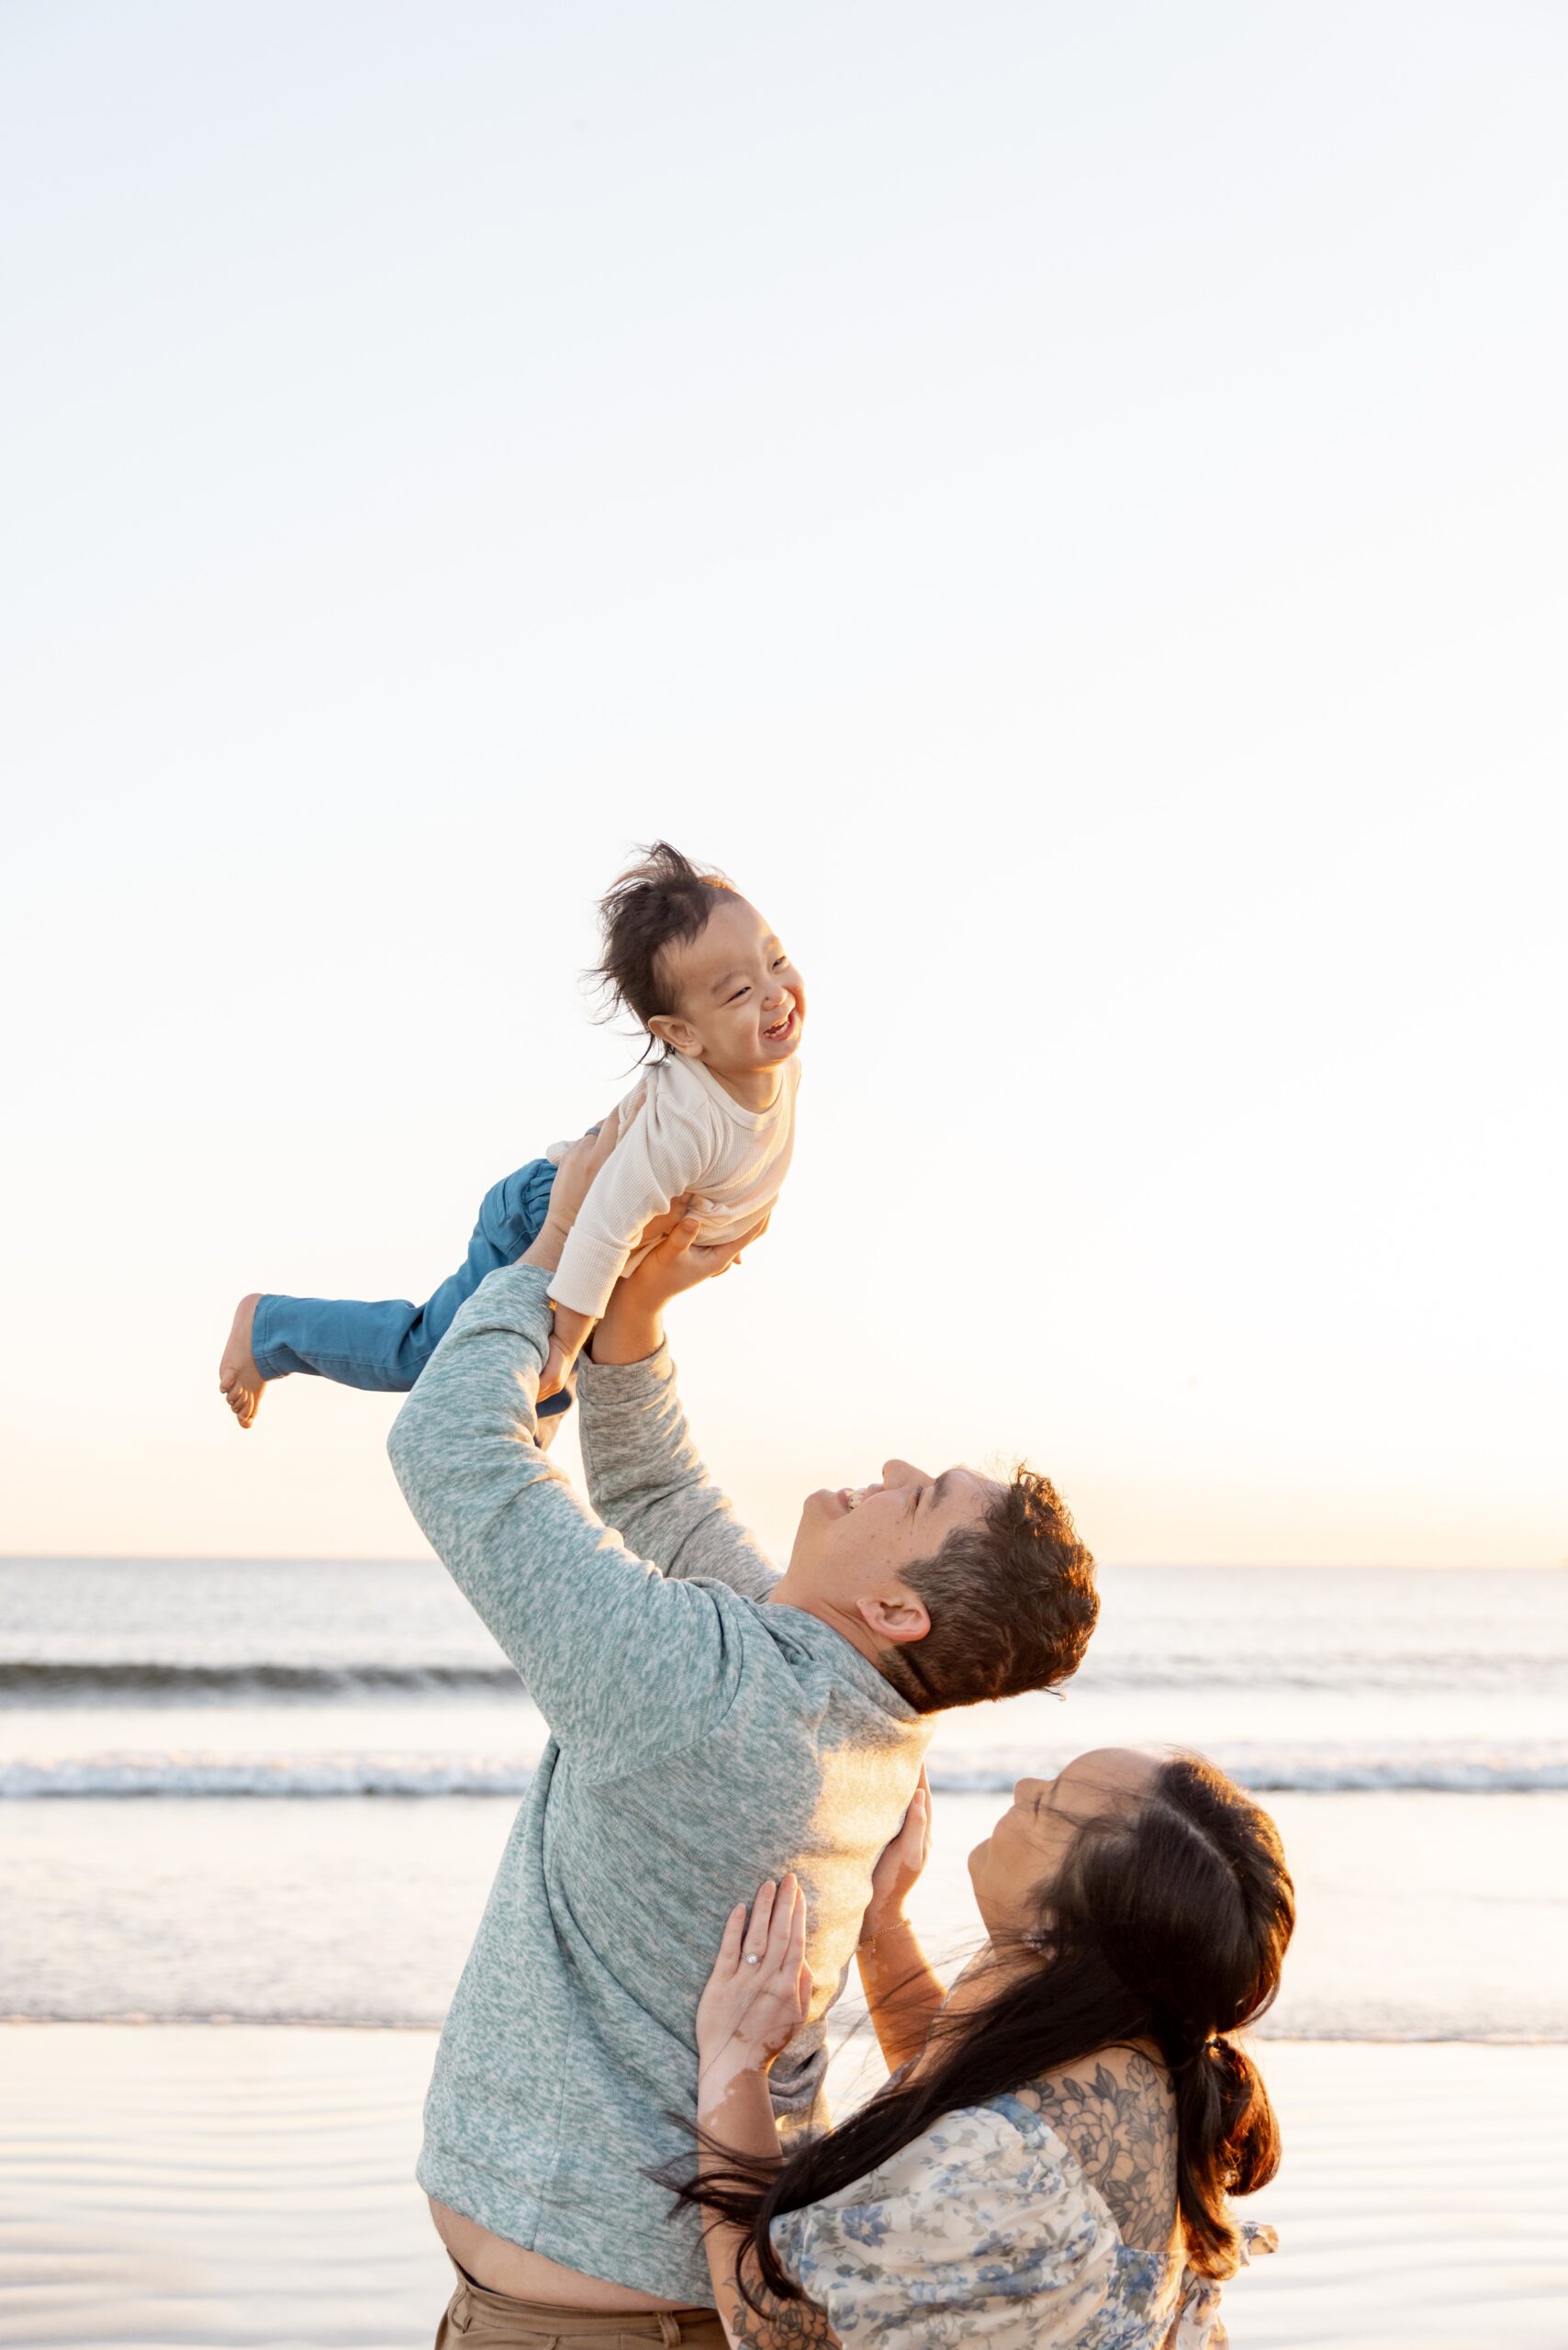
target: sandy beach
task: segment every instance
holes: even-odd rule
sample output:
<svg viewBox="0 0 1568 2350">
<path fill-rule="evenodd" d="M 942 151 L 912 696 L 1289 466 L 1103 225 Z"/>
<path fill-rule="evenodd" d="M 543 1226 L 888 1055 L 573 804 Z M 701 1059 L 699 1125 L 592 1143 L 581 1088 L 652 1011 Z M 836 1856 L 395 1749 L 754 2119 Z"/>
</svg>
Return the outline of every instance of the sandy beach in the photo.
<svg viewBox="0 0 1568 2350">
<path fill-rule="evenodd" d="M 38 2350 L 423 2350 L 446 2293 L 444 2264 L 410 2178 L 433 2040 L 428 2032 L 234 2027 L 21 2026 L 0 2029 L 0 2344 Z M 1275 2042 L 1263 2051 L 1288 2134 L 1283 2175 L 1250 2209 L 1278 2225 L 1282 2253 L 1238 2281 L 1226 2302 L 1234 2350 L 1562 2350 L 1568 2342 L 1568 2249 L 1561 2221 L 1568 2191 L 1568 2047 Z"/>
</svg>

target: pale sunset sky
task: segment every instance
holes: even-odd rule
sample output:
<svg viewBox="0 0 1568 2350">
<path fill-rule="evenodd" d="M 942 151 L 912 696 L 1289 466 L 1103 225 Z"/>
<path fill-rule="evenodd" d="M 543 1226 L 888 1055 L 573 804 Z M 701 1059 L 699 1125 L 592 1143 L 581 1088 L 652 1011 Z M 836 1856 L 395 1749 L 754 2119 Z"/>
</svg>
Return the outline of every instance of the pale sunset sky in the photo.
<svg viewBox="0 0 1568 2350">
<path fill-rule="evenodd" d="M 421 1550 L 383 1449 L 395 1402 L 288 1381 L 242 1437 L 216 1393 L 218 1350 L 241 1290 L 423 1295 L 462 1254 L 480 1192 L 622 1091 L 635 1046 L 587 1017 L 595 901 L 635 843 L 662 834 L 731 873 L 781 932 L 811 989 L 797 1164 L 767 1241 L 672 1320 L 689 1404 L 708 1459 L 777 1545 L 808 1487 L 867 1480 L 892 1450 L 929 1466 L 1025 1454 L 1055 1475 L 1105 1561 L 1554 1565 L 1568 1559 L 1564 1062 L 1568 546 L 1568 12 L 1539 6 L 717 6 L 26 5 L 0 23 L 6 828 L 4 1552 L 410 1556 Z"/>
</svg>

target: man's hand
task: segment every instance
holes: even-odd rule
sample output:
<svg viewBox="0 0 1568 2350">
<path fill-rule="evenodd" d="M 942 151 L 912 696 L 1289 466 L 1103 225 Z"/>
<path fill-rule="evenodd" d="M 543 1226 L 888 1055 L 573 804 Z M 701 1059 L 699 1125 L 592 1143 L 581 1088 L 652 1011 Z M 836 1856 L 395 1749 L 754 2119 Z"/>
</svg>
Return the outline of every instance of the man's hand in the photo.
<svg viewBox="0 0 1568 2350">
<path fill-rule="evenodd" d="M 663 1310 L 670 1299 L 740 1262 L 743 1250 L 767 1229 L 767 1215 L 732 1240 L 714 1244 L 699 1243 L 700 1219 L 678 1202 L 666 1215 L 654 1220 L 644 1230 L 637 1246 L 655 1245 L 633 1270 L 622 1276 L 594 1334 L 590 1352 L 596 1364 L 623 1364 L 642 1361 L 656 1352 L 663 1340 Z"/>
<path fill-rule="evenodd" d="M 541 1371 L 536 1399 L 541 1404 L 563 1389 L 592 1324 L 590 1317 L 555 1304 L 553 1308 L 553 1327 L 544 1365 Z"/>
<path fill-rule="evenodd" d="M 688 1208 L 673 1217 L 659 1217 L 645 1227 L 637 1246 L 655 1244 L 634 1270 L 622 1277 L 618 1288 L 644 1312 L 660 1312 L 671 1298 L 741 1263 L 743 1250 L 766 1231 L 769 1218 L 766 1215 L 734 1239 L 707 1245 L 697 1240 L 701 1220 Z"/>
<path fill-rule="evenodd" d="M 590 1185 L 613 1149 L 619 1135 L 619 1107 L 594 1130 L 579 1138 L 562 1158 L 553 1186 L 545 1223 L 518 1262 L 555 1271 L 567 1237 Z"/>
</svg>

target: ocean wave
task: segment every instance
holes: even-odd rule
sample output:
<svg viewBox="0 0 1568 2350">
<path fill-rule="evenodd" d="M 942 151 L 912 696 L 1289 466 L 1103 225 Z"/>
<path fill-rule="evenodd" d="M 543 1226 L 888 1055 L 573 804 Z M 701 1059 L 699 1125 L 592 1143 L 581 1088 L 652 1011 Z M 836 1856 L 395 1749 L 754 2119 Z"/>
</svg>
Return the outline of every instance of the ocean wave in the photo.
<svg viewBox="0 0 1568 2350">
<path fill-rule="evenodd" d="M 108 1752 L 83 1758 L 14 1758 L 0 1764 L 0 1800 L 139 1797 L 193 1798 L 232 1796 L 261 1798 L 516 1796 L 527 1792 L 533 1766 L 518 1757 L 409 1752 L 320 1753 L 287 1756 L 224 1756 L 185 1751 Z M 1511 1748 L 1493 1746 L 1347 1748 L 1328 1745 L 1270 1748 L 1217 1745 L 1213 1757 L 1255 1793 L 1420 1792 L 1487 1794 L 1568 1790 L 1568 1744 L 1538 1742 Z M 1003 1794 L 1020 1778 L 1058 1767 L 1069 1755 L 1035 1748 L 932 1756 L 930 1779 L 938 1794 Z"/>
<path fill-rule="evenodd" d="M 1292 1750 L 1262 1751 L 1218 1743 L 1208 1750 L 1213 1760 L 1255 1794 L 1363 1792 L 1502 1793 L 1568 1790 L 1568 1749 L 1448 1751 L 1349 1751 L 1305 1746 Z M 1028 1753 L 950 1761 L 931 1768 L 933 1788 L 952 1794 L 1010 1792 L 1017 1779 L 1061 1766 L 1070 1757 L 1068 1750 L 1053 1757 L 1032 1749 Z"/>
<path fill-rule="evenodd" d="M 13 1759 L 0 1764 L 0 1800 L 67 1797 L 286 1798 L 514 1796 L 527 1792 L 533 1768 L 513 1758 L 462 1757 L 420 1753 L 234 1758 L 186 1753 L 157 1754 L 110 1753 L 95 1757 L 39 1760 Z"/>
<path fill-rule="evenodd" d="M 1296 1691 L 1450 1692 L 1470 1695 L 1531 1689 L 1568 1693 L 1568 1654 L 1551 1651 L 1392 1649 L 1375 1652 L 1253 1650 L 1217 1656 L 1212 1647 L 1184 1651 L 1163 1648 L 1158 1654 L 1091 1657 L 1071 1684 L 1075 1694 L 1158 1690 L 1180 1686 L 1184 1692 L 1280 1689 Z"/>
<path fill-rule="evenodd" d="M 516 1671 L 506 1663 L 398 1665 L 391 1663 L 319 1664 L 261 1662 L 233 1664 L 164 1662 L 153 1660 L 91 1661 L 0 1660 L 0 1692 L 22 1700 L 181 1699 L 269 1697 L 337 1698 L 366 1694 L 409 1696 L 477 1693 L 515 1694 L 520 1686 Z"/>
<path fill-rule="evenodd" d="M 501 1660 L 443 1662 L 241 1661 L 222 1662 L 158 1659 L 0 1659 L 0 1695 L 24 1704 L 179 1703 L 445 1697 L 464 1695 L 516 1695 L 518 1673 Z M 1161 1649 L 1158 1653 L 1092 1657 L 1072 1685 L 1082 1697 L 1180 1689 L 1192 1700 L 1206 1693 L 1245 1691 L 1429 1693 L 1568 1693 L 1568 1660 L 1547 1651 L 1472 1654 L 1439 1649 L 1378 1654 L 1252 1651 L 1229 1656 Z"/>
</svg>

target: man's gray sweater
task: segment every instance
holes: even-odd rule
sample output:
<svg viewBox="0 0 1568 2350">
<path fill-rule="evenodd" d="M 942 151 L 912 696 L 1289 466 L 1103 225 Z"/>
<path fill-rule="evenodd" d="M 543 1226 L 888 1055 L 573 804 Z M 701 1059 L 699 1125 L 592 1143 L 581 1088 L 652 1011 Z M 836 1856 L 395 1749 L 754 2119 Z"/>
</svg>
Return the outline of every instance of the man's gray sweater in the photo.
<svg viewBox="0 0 1568 2350">
<path fill-rule="evenodd" d="M 388 1448 L 403 1491 L 427 1538 L 522 1677 L 553 1732 L 510 1840 L 443 2031 L 427 2104 L 420 2182 L 431 2195 L 509 2240 L 582 2272 L 678 2301 L 711 2301 L 698 2221 L 648 2175 L 694 2154 L 696 2008 L 731 1907 L 791 1866 L 805 1886 L 814 1992 L 809 2022 L 773 2070 L 774 2098 L 786 2129 L 821 2121 L 825 2015 L 850 1964 L 876 1857 L 902 1821 L 931 1730 L 867 1660 L 823 1620 L 768 1600 L 776 1573 L 709 1478 L 689 1440 L 666 1349 L 632 1367 L 582 1366 L 578 1386 L 582 1448 L 596 1517 L 535 1444 L 534 1397 L 550 1331 L 546 1273 L 521 1266 L 493 1272 L 455 1317 L 393 1426 Z"/>
</svg>

